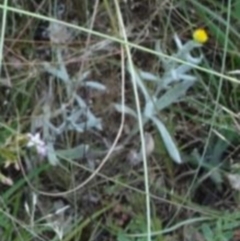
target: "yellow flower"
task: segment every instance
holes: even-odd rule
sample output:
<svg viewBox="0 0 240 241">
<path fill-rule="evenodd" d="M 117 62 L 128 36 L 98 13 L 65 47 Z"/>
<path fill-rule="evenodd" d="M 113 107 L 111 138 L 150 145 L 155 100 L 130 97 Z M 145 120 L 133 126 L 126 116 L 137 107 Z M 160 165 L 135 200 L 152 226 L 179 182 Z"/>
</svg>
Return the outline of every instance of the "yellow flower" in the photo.
<svg viewBox="0 0 240 241">
<path fill-rule="evenodd" d="M 201 28 L 196 29 L 193 33 L 193 38 L 196 42 L 201 43 L 202 43 L 202 44 L 207 42 L 208 40 L 208 35 L 205 29 Z"/>
</svg>

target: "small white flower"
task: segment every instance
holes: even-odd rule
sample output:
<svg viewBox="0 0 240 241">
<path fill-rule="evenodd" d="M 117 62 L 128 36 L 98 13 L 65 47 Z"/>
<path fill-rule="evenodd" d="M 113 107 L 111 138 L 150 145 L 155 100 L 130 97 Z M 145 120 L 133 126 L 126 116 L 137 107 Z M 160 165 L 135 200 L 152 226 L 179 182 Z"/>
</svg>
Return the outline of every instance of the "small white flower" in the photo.
<svg viewBox="0 0 240 241">
<path fill-rule="evenodd" d="M 35 133 L 37 134 L 33 135 L 31 133 L 27 134 L 27 135 L 29 139 L 29 142 L 27 143 L 27 147 L 32 147 L 34 146 L 36 148 L 37 152 L 40 156 L 45 157 L 47 154 L 47 148 L 45 143 L 40 137 L 40 133 Z"/>
</svg>

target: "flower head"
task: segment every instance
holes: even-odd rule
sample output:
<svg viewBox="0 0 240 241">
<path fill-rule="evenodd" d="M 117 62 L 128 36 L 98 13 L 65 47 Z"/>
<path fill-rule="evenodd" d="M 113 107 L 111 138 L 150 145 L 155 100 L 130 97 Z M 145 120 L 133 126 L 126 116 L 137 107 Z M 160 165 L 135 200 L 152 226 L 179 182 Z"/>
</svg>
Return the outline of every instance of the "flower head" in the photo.
<svg viewBox="0 0 240 241">
<path fill-rule="evenodd" d="M 44 141 L 40 139 L 40 135 L 41 134 L 37 133 L 34 135 L 33 135 L 29 133 L 27 136 L 28 136 L 29 140 L 27 144 L 27 147 L 32 147 L 34 146 L 36 148 L 37 152 L 40 156 L 45 157 L 47 153 L 47 150 L 46 145 Z"/>
<path fill-rule="evenodd" d="M 193 33 L 193 37 L 194 41 L 195 41 L 202 44 L 207 42 L 208 40 L 208 35 L 205 29 L 201 28 L 196 29 Z"/>
</svg>

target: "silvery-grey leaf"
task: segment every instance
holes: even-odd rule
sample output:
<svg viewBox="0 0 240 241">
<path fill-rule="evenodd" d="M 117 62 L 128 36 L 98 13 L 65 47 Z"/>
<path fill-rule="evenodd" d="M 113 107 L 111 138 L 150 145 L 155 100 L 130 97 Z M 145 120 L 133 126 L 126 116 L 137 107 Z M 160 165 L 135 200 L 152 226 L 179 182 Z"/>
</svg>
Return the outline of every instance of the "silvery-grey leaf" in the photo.
<svg viewBox="0 0 240 241">
<path fill-rule="evenodd" d="M 185 64 L 183 64 L 181 65 L 176 68 L 176 72 L 179 74 L 184 74 L 192 69 L 192 66 Z"/>
<path fill-rule="evenodd" d="M 139 73 L 140 77 L 144 80 L 158 82 L 156 81 L 160 81 L 160 77 L 148 72 L 142 71 L 140 69 Z"/>
<path fill-rule="evenodd" d="M 194 41 L 189 41 L 187 42 L 183 45 L 182 46 L 181 50 L 177 53 L 182 53 L 180 54 L 184 56 L 189 53 L 193 50 L 193 49 L 201 47 L 202 45 Z"/>
<path fill-rule="evenodd" d="M 89 148 L 89 146 L 87 145 L 82 144 L 82 145 L 77 146 L 73 148 L 60 150 L 57 150 L 56 153 L 58 156 L 66 159 L 79 159 L 84 157 Z"/>
<path fill-rule="evenodd" d="M 104 91 L 106 90 L 106 86 L 100 83 L 93 81 L 85 81 L 85 82 L 81 84 L 84 86 L 89 87 L 97 90 Z"/>
<path fill-rule="evenodd" d="M 153 98 L 153 100 L 148 101 L 145 106 L 144 112 L 143 112 L 144 114 L 143 115 L 148 118 L 150 118 L 150 117 L 155 115 L 156 111 L 156 102 L 157 100 Z"/>
<path fill-rule="evenodd" d="M 187 81 L 196 81 L 197 78 L 194 76 L 185 74 L 181 74 L 180 76 L 179 74 L 180 80 Z"/>
<path fill-rule="evenodd" d="M 79 109 L 81 110 L 74 109 L 73 111 L 72 109 L 71 115 L 67 117 L 67 120 L 70 120 L 71 122 L 75 122 L 79 120 L 81 116 L 85 113 L 85 110 Z"/>
<path fill-rule="evenodd" d="M 189 53 L 187 54 L 186 55 L 186 61 L 193 64 L 198 65 L 200 63 L 201 63 L 203 57 L 201 54 L 200 57 L 192 57 L 190 53 Z"/>
<path fill-rule="evenodd" d="M 168 86 L 172 84 L 180 81 L 181 79 L 182 81 L 181 74 L 179 74 L 178 69 L 178 68 L 176 69 L 172 69 L 170 70 L 166 73 L 164 75 L 161 80 L 161 82 L 159 82 L 159 86 L 157 86 L 161 89 L 165 89 L 169 87 Z"/>
<path fill-rule="evenodd" d="M 67 71 L 65 63 L 62 56 L 62 49 L 58 48 L 57 47 L 57 51 L 56 49 L 58 63 L 60 66 L 60 70 L 63 74 L 64 72 L 64 76 L 68 76 L 68 80 L 69 82 L 70 78 Z"/>
<path fill-rule="evenodd" d="M 80 123 L 79 125 L 79 123 L 71 122 L 70 123 L 67 127 L 68 130 L 73 130 L 78 132 L 80 133 L 84 132 L 82 131 L 86 129 L 86 125 L 85 124 L 84 126 L 85 122 L 84 123 Z"/>
<path fill-rule="evenodd" d="M 55 150 L 53 146 L 53 143 L 49 143 L 51 142 L 47 143 L 47 150 L 48 150 L 47 152 L 48 160 L 51 165 L 55 166 L 60 163 L 59 162 L 59 161 L 56 155 Z"/>
<path fill-rule="evenodd" d="M 88 121 L 77 123 L 71 123 L 71 124 L 68 128 L 69 130 L 73 130 L 77 131 L 81 133 L 81 132 L 86 131 L 90 129 L 95 128 L 99 130 L 103 130 L 102 129 L 101 119 L 99 118 L 91 118 L 87 120 Z"/>
<path fill-rule="evenodd" d="M 160 111 L 166 108 L 172 104 L 179 101 L 179 98 L 185 95 L 186 95 L 187 90 L 195 83 L 195 81 L 189 80 L 188 81 L 184 81 L 175 85 L 175 86 L 167 91 L 157 102 L 156 106 L 159 111 Z"/>
<path fill-rule="evenodd" d="M 183 47 L 183 45 L 178 35 L 176 34 L 174 34 L 173 38 L 174 36 L 174 40 L 179 50 L 181 50 Z"/>
<path fill-rule="evenodd" d="M 124 112 L 126 114 L 128 114 L 132 116 L 137 119 L 137 114 L 134 110 L 129 107 L 125 105 L 123 106 L 120 104 L 114 104 L 114 108 L 119 112 L 121 113 Z"/>
<path fill-rule="evenodd" d="M 87 112 L 87 125 L 91 126 L 89 127 L 94 127 L 98 129 L 102 129 L 101 120 L 101 118 L 97 118 L 90 110 Z"/>
<path fill-rule="evenodd" d="M 85 102 L 79 95 L 75 94 L 74 93 L 74 97 L 78 104 L 81 108 L 87 108 L 87 104 Z"/>
<path fill-rule="evenodd" d="M 79 73 L 76 80 L 78 81 L 76 82 L 81 82 L 88 78 L 91 72 L 89 71 L 85 71 L 84 73 L 81 73 L 81 77 Z"/>
<path fill-rule="evenodd" d="M 63 133 L 65 129 L 66 125 L 66 123 L 64 122 L 60 125 L 58 127 L 54 126 L 51 122 L 47 122 L 46 124 L 50 131 L 51 130 L 54 134 L 55 135 L 59 135 Z M 46 133 L 44 136 L 46 137 Z"/>
<path fill-rule="evenodd" d="M 57 78 L 58 78 L 66 83 L 69 82 L 69 77 L 65 72 L 55 68 L 48 63 L 46 61 L 45 63 L 44 61 L 43 66 L 46 72 L 49 72 L 47 73 L 51 74 Z"/>
<path fill-rule="evenodd" d="M 168 131 L 165 126 L 160 120 L 155 117 L 152 117 L 151 119 L 156 126 L 161 136 L 165 146 L 170 156 L 176 163 L 181 164 L 182 162 L 182 160 L 179 152 L 177 148 Z"/>
<path fill-rule="evenodd" d="M 92 129 L 90 128 L 95 128 L 99 130 L 102 130 L 102 123 L 101 118 L 97 118 L 94 116 L 93 118 L 89 118 L 87 122 L 86 121 L 87 128 Z"/>
<path fill-rule="evenodd" d="M 140 77 L 136 68 L 135 67 L 133 71 L 132 71 L 128 63 L 128 70 L 131 75 L 132 79 L 132 81 L 136 81 L 137 84 L 145 98 L 146 102 L 147 101 L 151 98 L 150 97 L 148 93 L 148 91 L 141 78 Z"/>
<path fill-rule="evenodd" d="M 187 62 L 193 63 L 196 64 L 194 63 L 196 62 L 191 62 L 191 60 L 195 61 L 193 60 L 195 59 L 191 59 L 190 53 L 193 49 L 197 47 L 201 47 L 201 45 L 193 41 L 188 41 L 186 44 L 182 45 L 182 46 L 174 56 L 175 58 L 180 59 Z"/>
<path fill-rule="evenodd" d="M 171 72 L 167 73 L 163 76 L 161 80 L 158 84 L 158 88 L 157 93 L 159 93 L 159 91 L 163 90 L 167 88 L 168 88 L 169 84 L 172 83 L 176 82 L 176 81 L 171 74 Z"/>
</svg>

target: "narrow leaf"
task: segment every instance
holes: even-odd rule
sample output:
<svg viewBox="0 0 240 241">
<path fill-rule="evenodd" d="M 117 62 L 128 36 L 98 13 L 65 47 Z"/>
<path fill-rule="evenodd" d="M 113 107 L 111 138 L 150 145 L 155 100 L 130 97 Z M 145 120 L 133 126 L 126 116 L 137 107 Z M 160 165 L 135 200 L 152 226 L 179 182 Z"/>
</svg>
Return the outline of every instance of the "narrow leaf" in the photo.
<svg viewBox="0 0 240 241">
<path fill-rule="evenodd" d="M 196 82 L 191 80 L 186 81 L 186 80 L 176 85 L 171 89 L 169 90 L 158 100 L 156 105 L 158 110 L 160 111 L 168 107 L 172 104 L 179 101 L 179 98 L 185 95 L 186 95 L 187 90 Z"/>
<path fill-rule="evenodd" d="M 83 158 L 86 153 L 88 150 L 89 146 L 87 145 L 80 145 L 73 148 L 60 150 L 55 151 L 57 152 L 55 153 L 60 157 L 67 159 L 76 159 Z"/>
<path fill-rule="evenodd" d="M 114 107 L 118 112 L 128 114 L 134 117 L 135 118 L 137 118 L 137 115 L 135 111 L 129 107 L 125 105 L 125 106 L 120 105 L 122 104 L 114 104 Z"/>
<path fill-rule="evenodd" d="M 160 81 L 160 77 L 157 76 L 151 73 L 143 71 L 139 71 L 139 73 L 140 77 L 144 80 L 158 82 L 156 81 Z"/>
<path fill-rule="evenodd" d="M 60 163 L 59 162 L 59 161 L 56 155 L 56 153 L 52 143 L 48 143 L 47 146 L 47 150 L 48 150 L 47 154 L 49 163 L 54 166 L 55 166 Z"/>
<path fill-rule="evenodd" d="M 152 117 L 151 120 L 153 121 L 157 128 L 161 136 L 167 150 L 170 156 L 176 163 L 181 164 L 182 162 L 182 160 L 179 152 L 168 131 L 165 126 L 160 120 L 155 117 Z"/>
<path fill-rule="evenodd" d="M 93 81 L 86 81 L 81 85 L 84 86 L 89 87 L 97 90 L 104 91 L 106 90 L 106 86 L 100 83 Z"/>
<path fill-rule="evenodd" d="M 132 81 L 136 81 L 136 82 L 138 86 L 145 98 L 145 101 L 149 101 L 150 99 L 150 97 L 147 89 L 138 73 L 139 72 L 134 66 L 134 70 L 133 71 L 131 70 L 129 64 L 128 66 L 128 70 L 132 78 Z"/>
</svg>

